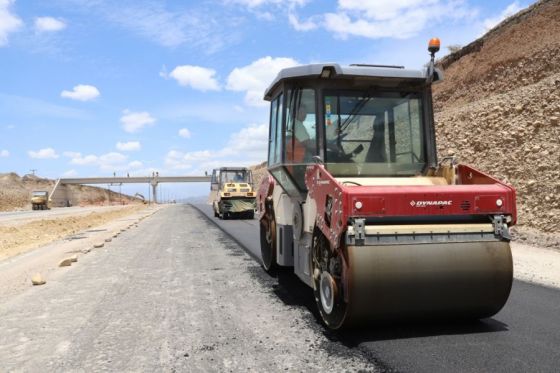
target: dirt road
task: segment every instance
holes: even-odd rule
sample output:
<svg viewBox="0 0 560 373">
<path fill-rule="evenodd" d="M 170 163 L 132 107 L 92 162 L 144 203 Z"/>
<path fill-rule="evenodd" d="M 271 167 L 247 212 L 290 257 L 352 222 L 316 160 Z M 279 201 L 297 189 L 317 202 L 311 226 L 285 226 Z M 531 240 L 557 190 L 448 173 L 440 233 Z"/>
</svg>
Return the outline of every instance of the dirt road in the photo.
<svg viewBox="0 0 560 373">
<path fill-rule="evenodd" d="M 69 216 L 75 216 L 86 215 L 92 212 L 101 212 L 118 210 L 123 208 L 123 206 L 119 205 L 117 206 L 95 206 L 79 207 L 55 208 L 48 210 L 43 210 L 35 211 L 31 210 L 7 212 L 0 212 L 0 225 L 16 225 L 32 221 Z"/>
<path fill-rule="evenodd" d="M 30 289 L 16 296 L 3 299 L 0 305 L 0 366 L 6 371 L 181 371 L 186 372 L 209 371 L 338 371 L 377 370 L 376 363 L 360 351 L 329 340 L 307 310 L 294 306 L 290 295 L 275 287 L 276 280 L 263 273 L 257 263 L 219 229 L 202 219 L 198 211 L 188 206 L 173 206 L 159 211 L 139 224 L 135 230 L 125 232 L 102 249 L 91 251 L 70 268 L 61 268 L 49 278 L 47 285 Z"/>
</svg>

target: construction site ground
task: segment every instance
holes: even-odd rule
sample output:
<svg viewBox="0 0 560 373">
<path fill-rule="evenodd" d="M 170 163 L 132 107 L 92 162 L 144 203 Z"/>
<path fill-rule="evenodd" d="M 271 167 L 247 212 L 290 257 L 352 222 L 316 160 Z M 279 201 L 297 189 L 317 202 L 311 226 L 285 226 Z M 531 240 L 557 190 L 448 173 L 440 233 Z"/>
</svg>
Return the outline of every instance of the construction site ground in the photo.
<svg viewBox="0 0 560 373">
<path fill-rule="evenodd" d="M 0 282 L 7 285 L 0 290 L 0 360 L 5 370 L 38 371 L 268 371 L 500 371 L 553 370 L 560 362 L 560 354 L 555 347 L 560 343 L 560 294 L 558 277 L 560 261 L 559 251 L 513 244 L 516 277 L 510 298 L 504 309 L 493 318 L 460 324 L 440 321 L 428 324 L 405 324 L 383 325 L 336 333 L 328 331 L 318 320 L 311 290 L 304 285 L 288 270 L 272 278 L 259 265 L 260 258 L 257 220 L 221 220 L 214 218 L 209 205 L 172 205 L 156 208 L 147 208 L 75 234 L 73 239 L 63 239 L 0 262 Z M 47 283 L 42 286 L 31 286 L 30 275 L 40 271 Z M 76 253 L 78 261 L 69 267 L 57 267 L 60 261 Z M 92 248 L 102 241 L 102 248 Z"/>
<path fill-rule="evenodd" d="M 145 205 L 132 205 L 130 206 L 117 206 L 58 209 L 46 211 L 32 211 L 4 213 L 0 213 L 0 260 L 24 253 L 59 239 L 74 240 L 76 234 L 102 225 L 108 222 L 125 217 L 145 209 Z"/>
</svg>

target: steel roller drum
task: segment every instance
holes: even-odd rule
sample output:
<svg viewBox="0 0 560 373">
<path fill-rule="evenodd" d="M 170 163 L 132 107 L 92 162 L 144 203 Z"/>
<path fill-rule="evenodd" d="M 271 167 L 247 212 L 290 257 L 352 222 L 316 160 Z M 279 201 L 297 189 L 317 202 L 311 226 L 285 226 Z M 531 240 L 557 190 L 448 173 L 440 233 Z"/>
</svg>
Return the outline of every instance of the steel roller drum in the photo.
<svg viewBox="0 0 560 373">
<path fill-rule="evenodd" d="M 507 301 L 512 286 L 513 274 L 513 265 L 509 242 L 496 241 L 494 242 L 477 242 L 367 246 L 348 246 L 347 251 L 349 263 L 348 284 L 348 294 L 349 302 L 341 325 L 347 326 L 375 321 L 399 319 L 406 320 L 424 318 L 467 318 L 474 319 L 490 317 L 500 311 Z"/>
</svg>

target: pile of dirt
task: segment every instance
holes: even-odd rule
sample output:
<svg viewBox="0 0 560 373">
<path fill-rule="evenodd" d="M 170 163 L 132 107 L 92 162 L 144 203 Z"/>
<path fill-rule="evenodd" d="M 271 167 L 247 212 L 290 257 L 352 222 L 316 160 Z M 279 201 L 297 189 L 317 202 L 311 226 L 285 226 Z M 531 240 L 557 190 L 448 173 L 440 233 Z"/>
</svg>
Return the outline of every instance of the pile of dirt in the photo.
<svg viewBox="0 0 560 373">
<path fill-rule="evenodd" d="M 439 64 L 444 70 L 445 80 L 434 86 L 434 99 L 439 154 L 455 153 L 461 162 L 472 165 L 501 179 L 514 186 L 518 194 L 519 232 L 523 238 L 535 236 L 534 231 L 554 233 L 559 231 L 560 225 L 560 8 L 560 0 L 541 1 L 506 20 L 482 37 L 458 51 L 442 59 Z M 556 246 L 559 241 L 547 237 L 546 241 Z M 525 227 L 531 234 L 523 235 Z"/>
<path fill-rule="evenodd" d="M 25 206 L 30 203 L 30 196 L 23 183 L 22 179 L 16 173 L 6 173 L 4 174 L 0 174 L 0 211 L 12 210 L 16 208 Z"/>
<path fill-rule="evenodd" d="M 46 191 L 51 192 L 55 184 L 54 180 L 39 177 L 35 175 L 25 175 L 21 177 L 15 173 L 5 173 L 0 175 L 0 211 L 9 211 L 27 209 L 31 208 L 30 200 L 32 191 Z M 133 197 L 97 187 L 77 185 L 67 185 L 68 191 L 75 203 L 82 205 L 124 204 L 137 203 L 142 202 Z"/>
</svg>

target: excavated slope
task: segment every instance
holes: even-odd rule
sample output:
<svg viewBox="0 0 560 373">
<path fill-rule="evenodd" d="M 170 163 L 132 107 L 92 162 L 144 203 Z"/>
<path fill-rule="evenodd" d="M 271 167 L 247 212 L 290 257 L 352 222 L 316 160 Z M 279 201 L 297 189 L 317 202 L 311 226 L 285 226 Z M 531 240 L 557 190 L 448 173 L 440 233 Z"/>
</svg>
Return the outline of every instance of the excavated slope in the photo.
<svg viewBox="0 0 560 373">
<path fill-rule="evenodd" d="M 442 59 L 439 63 L 444 70 L 445 80 L 434 86 L 434 96 L 439 154 L 456 153 L 462 163 L 470 164 L 511 184 L 518 190 L 519 228 L 536 228 L 543 232 L 558 233 L 560 226 L 560 0 L 539 1 L 540 2 L 506 20 L 482 37 L 457 52 Z"/>
</svg>

